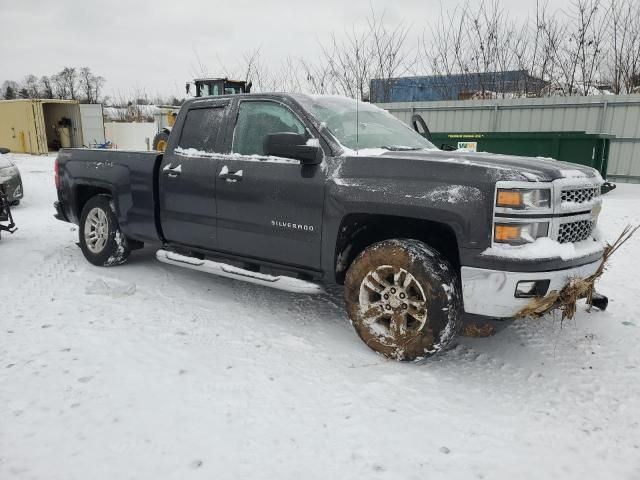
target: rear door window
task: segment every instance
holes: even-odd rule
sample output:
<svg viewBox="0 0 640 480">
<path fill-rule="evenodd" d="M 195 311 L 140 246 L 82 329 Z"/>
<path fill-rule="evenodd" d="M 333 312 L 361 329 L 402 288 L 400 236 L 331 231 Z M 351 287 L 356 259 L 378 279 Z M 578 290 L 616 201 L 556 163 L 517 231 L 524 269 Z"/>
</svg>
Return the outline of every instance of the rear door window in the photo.
<svg viewBox="0 0 640 480">
<path fill-rule="evenodd" d="M 224 118 L 225 109 L 224 105 L 219 107 L 201 108 L 189 110 L 184 123 L 179 143 L 179 147 L 183 149 L 193 149 L 210 153 L 219 152 L 219 143 L 218 138 Z"/>
</svg>

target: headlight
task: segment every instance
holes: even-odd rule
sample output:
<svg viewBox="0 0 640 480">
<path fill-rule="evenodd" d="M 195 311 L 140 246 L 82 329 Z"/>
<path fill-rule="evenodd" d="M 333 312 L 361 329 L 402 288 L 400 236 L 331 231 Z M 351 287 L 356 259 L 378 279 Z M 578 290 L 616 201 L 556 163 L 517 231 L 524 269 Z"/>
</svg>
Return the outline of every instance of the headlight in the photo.
<svg viewBox="0 0 640 480">
<path fill-rule="evenodd" d="M 550 189 L 498 189 L 496 197 L 496 206 L 499 207 L 521 210 L 532 209 L 546 209 L 550 208 L 551 195 L 550 194 Z"/>
<path fill-rule="evenodd" d="M 533 242 L 538 238 L 544 237 L 548 237 L 549 226 L 549 222 L 536 222 L 532 223 L 496 223 L 494 226 L 494 242 L 515 245 L 521 245 Z"/>
</svg>

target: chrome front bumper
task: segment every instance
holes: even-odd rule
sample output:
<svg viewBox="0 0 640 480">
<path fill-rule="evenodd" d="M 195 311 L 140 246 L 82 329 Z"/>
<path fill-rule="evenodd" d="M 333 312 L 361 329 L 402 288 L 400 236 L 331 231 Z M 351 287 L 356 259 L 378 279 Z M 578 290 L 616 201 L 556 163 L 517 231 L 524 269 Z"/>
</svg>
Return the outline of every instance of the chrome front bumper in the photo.
<svg viewBox="0 0 640 480">
<path fill-rule="evenodd" d="M 581 266 L 564 270 L 535 272 L 512 272 L 466 267 L 461 267 L 461 273 L 464 307 L 466 313 L 496 318 L 511 318 L 532 300 L 530 298 L 515 298 L 516 284 L 521 281 L 544 280 L 550 280 L 549 291 L 561 289 L 570 279 L 588 277 L 596 271 L 601 261 L 600 260 Z"/>
</svg>

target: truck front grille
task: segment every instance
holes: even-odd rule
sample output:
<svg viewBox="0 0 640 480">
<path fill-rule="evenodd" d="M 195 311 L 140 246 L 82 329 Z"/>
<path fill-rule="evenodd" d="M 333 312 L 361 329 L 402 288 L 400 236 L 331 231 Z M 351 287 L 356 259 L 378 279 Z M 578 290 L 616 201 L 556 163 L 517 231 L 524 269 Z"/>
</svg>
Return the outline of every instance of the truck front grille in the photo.
<svg viewBox="0 0 640 480">
<path fill-rule="evenodd" d="M 571 243 L 585 240 L 590 237 L 596 223 L 588 219 L 574 222 L 561 224 L 559 228 L 557 241 L 560 243 Z"/>
<path fill-rule="evenodd" d="M 573 189 L 562 190 L 561 195 L 561 202 L 569 202 L 581 204 L 592 200 L 597 197 L 600 193 L 600 189 L 597 187 L 589 187 L 585 188 Z"/>
</svg>

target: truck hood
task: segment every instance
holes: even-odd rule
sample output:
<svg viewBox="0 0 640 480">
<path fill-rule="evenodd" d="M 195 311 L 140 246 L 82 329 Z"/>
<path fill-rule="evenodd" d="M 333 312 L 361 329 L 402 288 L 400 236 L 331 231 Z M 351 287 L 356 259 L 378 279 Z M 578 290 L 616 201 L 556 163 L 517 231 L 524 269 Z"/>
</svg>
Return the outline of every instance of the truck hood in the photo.
<svg viewBox="0 0 640 480">
<path fill-rule="evenodd" d="M 2 157 L 4 156 L 0 155 L 0 169 L 9 168 L 9 167 L 13 167 L 15 165 L 6 157 Z"/>
<path fill-rule="evenodd" d="M 0 183 L 5 183 L 3 182 L 9 181 L 15 178 L 19 177 L 19 172 L 17 168 L 14 164 L 7 160 L 8 163 L 3 163 L 0 157 Z"/>
<path fill-rule="evenodd" d="M 482 170 L 490 174 L 496 180 L 511 180 L 520 181 L 543 182 L 564 178 L 589 178 L 600 179 L 600 173 L 593 168 L 571 163 L 557 161 L 550 158 L 517 156 L 478 152 L 449 151 L 433 150 L 423 150 L 421 151 L 384 151 L 374 152 L 378 155 L 367 155 L 367 151 L 360 151 L 358 156 L 349 155 L 350 159 L 368 157 L 366 158 L 393 161 L 396 167 L 400 167 L 401 163 L 406 170 L 416 171 L 417 162 L 427 162 L 443 168 L 447 166 L 464 167 L 468 167 L 469 170 Z"/>
</svg>

